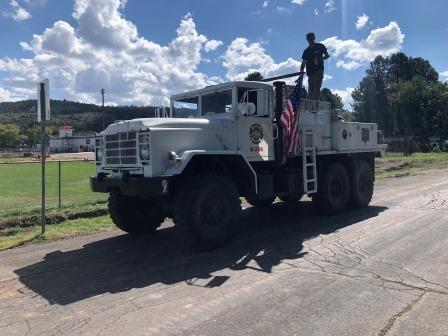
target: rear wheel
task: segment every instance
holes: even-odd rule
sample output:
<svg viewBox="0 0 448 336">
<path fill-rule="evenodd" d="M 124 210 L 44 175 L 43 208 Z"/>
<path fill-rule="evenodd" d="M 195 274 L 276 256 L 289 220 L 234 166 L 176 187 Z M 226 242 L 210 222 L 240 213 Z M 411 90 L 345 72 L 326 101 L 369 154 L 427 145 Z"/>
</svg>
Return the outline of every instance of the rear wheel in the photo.
<svg viewBox="0 0 448 336">
<path fill-rule="evenodd" d="M 312 200 L 319 208 L 319 209 L 328 214 L 336 214 L 342 211 L 347 206 L 350 196 L 350 183 L 348 174 L 346 168 L 340 163 L 333 163 L 325 170 L 323 178 L 321 178 L 318 184 L 318 192 L 314 194 Z"/>
<path fill-rule="evenodd" d="M 110 216 L 115 225 L 120 229 L 130 234 L 145 234 L 156 230 L 165 219 L 164 213 L 158 202 L 153 202 L 150 200 L 136 197 L 124 196 L 119 190 L 115 190 L 110 193 L 108 205 Z"/>
<path fill-rule="evenodd" d="M 367 207 L 372 198 L 374 187 L 374 174 L 372 166 L 365 160 L 361 160 L 356 162 L 355 167 L 353 173 L 352 180 L 351 201 L 354 207 L 361 208 Z"/>
</svg>

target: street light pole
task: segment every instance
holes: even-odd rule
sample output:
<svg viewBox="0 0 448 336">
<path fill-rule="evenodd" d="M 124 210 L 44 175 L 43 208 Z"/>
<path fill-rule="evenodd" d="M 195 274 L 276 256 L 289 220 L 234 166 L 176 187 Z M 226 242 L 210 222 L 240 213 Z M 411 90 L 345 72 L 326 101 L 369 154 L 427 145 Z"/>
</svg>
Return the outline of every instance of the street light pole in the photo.
<svg viewBox="0 0 448 336">
<path fill-rule="evenodd" d="M 105 125 L 105 105 L 104 107 L 105 101 L 104 103 L 105 89 L 103 88 L 101 89 L 102 101 L 102 128 L 104 131 Z"/>
<path fill-rule="evenodd" d="M 45 172 L 46 150 L 46 137 L 45 133 L 46 125 L 46 109 L 45 88 L 45 84 L 42 82 L 40 85 L 41 122 L 41 234 L 45 233 L 46 218 L 45 211 Z"/>
</svg>

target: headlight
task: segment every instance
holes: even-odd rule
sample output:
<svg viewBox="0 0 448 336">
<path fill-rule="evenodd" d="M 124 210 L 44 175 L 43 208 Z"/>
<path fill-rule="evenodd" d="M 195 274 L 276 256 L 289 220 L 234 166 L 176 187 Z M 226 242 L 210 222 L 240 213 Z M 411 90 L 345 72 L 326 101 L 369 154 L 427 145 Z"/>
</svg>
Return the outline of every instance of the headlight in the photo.
<svg viewBox="0 0 448 336">
<path fill-rule="evenodd" d="M 176 152 L 172 151 L 170 153 L 169 151 L 167 158 L 170 165 L 174 165 L 179 164 L 182 160 L 177 154 Z"/>
<path fill-rule="evenodd" d="M 96 151 L 96 161 L 102 161 L 103 157 L 103 149 L 101 148 L 97 148 Z"/>
<path fill-rule="evenodd" d="M 150 148 L 148 144 L 147 144 L 140 146 L 140 152 L 139 150 L 140 158 L 141 160 L 146 161 L 150 159 Z"/>
</svg>

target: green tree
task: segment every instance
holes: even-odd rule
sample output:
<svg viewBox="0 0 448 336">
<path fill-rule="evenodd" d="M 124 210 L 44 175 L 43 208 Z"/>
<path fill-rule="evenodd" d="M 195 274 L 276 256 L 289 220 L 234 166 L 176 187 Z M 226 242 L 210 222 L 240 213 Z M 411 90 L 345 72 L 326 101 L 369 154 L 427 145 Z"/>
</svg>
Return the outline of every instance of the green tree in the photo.
<svg viewBox="0 0 448 336">
<path fill-rule="evenodd" d="M 383 121 L 383 111 L 387 110 L 387 101 L 381 98 L 380 93 L 383 90 L 382 83 L 378 84 L 381 80 L 377 80 L 371 76 L 366 76 L 352 94 L 353 102 L 353 108 L 357 118 L 359 121 L 368 122 L 378 122 L 383 129 L 386 125 Z"/>
<path fill-rule="evenodd" d="M 386 135 L 418 135 L 424 137 L 447 133 L 441 125 L 445 125 L 446 111 L 444 104 L 447 92 L 447 85 L 438 81 L 438 74 L 428 61 L 420 57 L 416 58 L 409 57 L 402 53 L 397 53 L 387 57 L 378 56 L 371 64 L 364 77 L 352 94 L 354 111 L 358 121 L 377 122 Z"/>
<path fill-rule="evenodd" d="M 39 125 L 33 125 L 35 126 L 28 127 L 23 130 L 23 135 L 27 137 L 26 144 L 31 147 L 41 142 L 40 140 L 41 136 L 41 126 Z M 45 130 L 46 135 L 47 139 L 50 135 L 55 135 L 57 131 L 57 127 L 53 126 L 47 126 Z"/>
<path fill-rule="evenodd" d="M 343 110 L 344 106 L 342 99 L 339 95 L 335 94 L 328 89 L 328 88 L 324 88 L 321 90 L 320 99 L 323 101 L 330 102 L 331 106 L 331 108 L 336 109 Z"/>
<path fill-rule="evenodd" d="M 393 129 L 391 118 L 388 112 L 389 103 L 387 93 L 387 87 L 390 82 L 390 60 L 379 55 L 371 64 L 369 69 L 366 72 L 367 76 L 361 81 L 358 88 L 353 91 L 352 98 L 354 99 L 353 106 L 356 118 L 360 121 L 369 122 L 376 122 L 388 135 Z"/>
<path fill-rule="evenodd" d="M 249 73 L 245 78 L 246 81 L 262 81 L 263 79 L 263 77 L 261 73 L 256 71 L 256 72 Z"/>
<path fill-rule="evenodd" d="M 16 125 L 12 124 L 0 124 L 0 148 L 12 147 L 17 146 L 19 138 L 19 129 Z"/>
<path fill-rule="evenodd" d="M 391 100 L 391 110 L 394 115 L 397 134 L 404 135 L 410 134 L 425 138 L 433 136 L 438 136 L 445 139 L 448 135 L 447 127 L 448 123 L 448 88 L 447 84 L 438 82 L 429 84 L 421 77 L 415 77 L 409 81 L 401 81 L 392 85 L 390 92 Z"/>
</svg>

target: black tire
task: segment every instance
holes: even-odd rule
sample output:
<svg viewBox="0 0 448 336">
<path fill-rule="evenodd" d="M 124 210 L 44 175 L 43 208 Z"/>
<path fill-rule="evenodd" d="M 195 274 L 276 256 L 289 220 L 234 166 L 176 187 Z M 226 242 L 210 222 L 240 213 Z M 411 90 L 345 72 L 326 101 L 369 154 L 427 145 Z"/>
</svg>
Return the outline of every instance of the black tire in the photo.
<svg viewBox="0 0 448 336">
<path fill-rule="evenodd" d="M 322 211 L 328 214 L 333 215 L 339 213 L 344 209 L 345 209 L 350 199 L 350 180 L 346 169 L 341 163 L 333 163 L 325 170 L 324 175 L 318 182 L 318 191 L 312 198 L 314 204 Z"/>
<path fill-rule="evenodd" d="M 259 208 L 265 208 L 270 207 L 273 203 L 275 199 L 275 198 L 262 199 L 258 199 L 249 197 L 246 197 L 246 201 L 251 205 L 254 207 Z"/>
<path fill-rule="evenodd" d="M 158 203 L 154 203 L 150 200 L 141 198 L 126 196 L 122 194 L 119 190 L 115 190 L 110 193 L 108 207 L 110 216 L 115 225 L 120 229 L 132 235 L 145 234 L 155 231 L 161 224 L 165 218 L 164 214 Z"/>
<path fill-rule="evenodd" d="M 292 195 L 278 196 L 281 201 L 288 204 L 294 204 L 300 201 L 303 196 L 303 194 L 299 195 Z"/>
<path fill-rule="evenodd" d="M 223 176 L 215 174 L 211 174 L 204 177 L 198 177 L 187 183 L 178 192 L 176 197 L 175 212 L 175 223 L 188 228 L 203 249 L 211 249 L 223 246 L 229 242 L 235 234 L 237 229 L 241 213 L 241 204 L 237 189 L 233 183 Z M 185 191 L 190 187 L 194 185 L 194 195 L 190 192 Z"/>
<path fill-rule="evenodd" d="M 357 208 L 363 208 L 368 206 L 371 200 L 373 195 L 374 185 L 374 174 L 372 166 L 365 160 L 361 160 L 356 162 L 352 176 L 351 201 L 352 205 Z"/>
<path fill-rule="evenodd" d="M 174 199 L 173 216 L 173 221 L 176 225 L 176 228 L 179 229 L 185 233 L 188 231 L 191 218 L 189 217 L 191 214 L 191 208 L 196 195 L 197 188 L 195 187 L 195 183 L 199 183 L 200 179 L 195 177 L 191 177 L 180 183 L 176 191 Z"/>
</svg>

